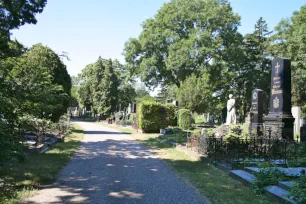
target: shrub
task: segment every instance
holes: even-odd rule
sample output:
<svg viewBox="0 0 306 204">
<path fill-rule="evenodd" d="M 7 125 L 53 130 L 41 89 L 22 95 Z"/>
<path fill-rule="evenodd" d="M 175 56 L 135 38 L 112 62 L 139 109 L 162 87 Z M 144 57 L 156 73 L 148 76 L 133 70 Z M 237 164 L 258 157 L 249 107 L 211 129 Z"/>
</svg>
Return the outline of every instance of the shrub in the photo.
<svg viewBox="0 0 306 204">
<path fill-rule="evenodd" d="M 161 123 L 161 112 L 162 106 L 160 103 L 154 102 L 144 101 L 146 102 L 141 103 L 139 109 L 139 128 L 146 132 L 158 133 L 162 124 Z"/>
<path fill-rule="evenodd" d="M 166 125 L 169 126 L 176 126 L 177 124 L 177 119 L 175 111 L 176 111 L 175 108 L 175 106 L 174 105 L 170 103 L 171 104 L 167 104 L 165 105 L 165 109 Z"/>
<path fill-rule="evenodd" d="M 134 124 L 136 121 L 136 113 L 131 113 L 130 118 L 129 120 L 133 122 Z"/>
<path fill-rule="evenodd" d="M 121 126 L 128 126 L 132 125 L 133 122 L 130 120 L 121 120 L 120 123 Z"/>
<path fill-rule="evenodd" d="M 178 113 L 178 124 L 181 129 L 186 130 L 190 128 L 191 124 L 191 119 L 190 110 L 186 109 L 180 109 Z"/>
<path fill-rule="evenodd" d="M 284 177 L 277 167 L 265 167 L 267 168 L 263 168 L 257 173 L 256 174 L 256 180 L 253 184 L 253 188 L 256 194 L 262 194 L 264 191 L 264 187 L 272 185 L 277 185 L 283 178 Z"/>
<path fill-rule="evenodd" d="M 306 175 L 302 175 L 298 180 L 297 184 L 293 186 L 293 187 L 290 191 L 290 193 L 288 197 L 293 199 L 295 202 L 300 203 L 306 203 Z"/>
<path fill-rule="evenodd" d="M 249 135 L 247 133 L 243 132 L 243 129 L 241 125 L 233 124 L 229 126 L 229 130 L 227 134 L 226 136 L 225 134 L 224 140 L 227 141 L 237 141 L 241 139 L 248 139 L 249 137 Z"/>
</svg>

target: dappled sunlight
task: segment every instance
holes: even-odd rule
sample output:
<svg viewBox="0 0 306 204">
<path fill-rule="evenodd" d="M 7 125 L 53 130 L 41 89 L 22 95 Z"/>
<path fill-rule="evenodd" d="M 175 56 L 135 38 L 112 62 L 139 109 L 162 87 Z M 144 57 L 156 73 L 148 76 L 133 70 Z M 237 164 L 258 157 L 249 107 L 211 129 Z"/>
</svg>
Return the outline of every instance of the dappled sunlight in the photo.
<svg viewBox="0 0 306 204">
<path fill-rule="evenodd" d="M 135 199 L 142 199 L 144 195 L 144 194 L 137 193 L 133 192 L 125 191 L 122 191 L 118 192 L 110 192 L 108 195 L 112 197 L 119 198 Z"/>
<path fill-rule="evenodd" d="M 186 187 L 184 182 L 180 181 L 176 175 L 174 175 L 170 168 L 148 149 L 128 135 L 122 134 L 108 134 L 109 130 L 106 127 L 105 131 L 97 131 L 93 128 L 101 127 L 89 125 L 94 130 L 89 132 L 96 134 L 86 134 L 79 151 L 75 153 L 73 158 L 60 174 L 57 180 L 53 185 L 42 190 L 39 194 L 28 200 L 33 202 L 38 200 L 42 203 L 97 203 L 97 199 L 102 203 L 119 203 L 129 199 L 133 203 L 163 203 L 166 201 L 172 201 L 185 199 L 189 199 L 190 203 L 198 203 L 198 196 L 194 194 L 194 189 Z M 180 192 L 186 192 L 188 196 L 185 195 Z M 168 189 L 165 193 L 163 189 Z"/>
</svg>

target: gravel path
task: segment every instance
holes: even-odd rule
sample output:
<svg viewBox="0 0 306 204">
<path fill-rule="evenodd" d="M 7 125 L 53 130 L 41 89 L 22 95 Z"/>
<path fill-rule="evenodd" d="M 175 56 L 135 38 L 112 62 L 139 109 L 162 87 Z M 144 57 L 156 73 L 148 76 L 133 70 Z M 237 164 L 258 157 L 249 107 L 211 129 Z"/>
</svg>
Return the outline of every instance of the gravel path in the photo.
<svg viewBox="0 0 306 204">
<path fill-rule="evenodd" d="M 193 188 L 187 185 L 173 173 L 166 163 L 155 156 L 145 147 L 137 142 L 130 136 L 109 128 L 103 127 L 96 124 L 83 122 L 76 122 L 84 128 L 85 136 L 80 149 L 74 156 L 68 165 L 61 171 L 56 182 L 49 187 L 42 190 L 35 196 L 27 200 L 26 203 L 41 203 L 45 204 L 50 203 L 54 204 L 57 203 L 104 203 L 108 204 L 119 203 L 177 204 L 179 203 L 194 204 L 206 203 L 203 199 Z"/>
</svg>

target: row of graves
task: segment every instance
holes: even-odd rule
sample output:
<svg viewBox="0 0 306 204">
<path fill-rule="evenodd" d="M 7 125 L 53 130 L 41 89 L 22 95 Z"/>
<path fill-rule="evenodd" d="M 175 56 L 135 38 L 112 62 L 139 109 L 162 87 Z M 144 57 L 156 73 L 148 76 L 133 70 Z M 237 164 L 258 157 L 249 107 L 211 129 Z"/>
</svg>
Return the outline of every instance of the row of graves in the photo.
<svg viewBox="0 0 306 204">
<path fill-rule="evenodd" d="M 252 92 L 249 129 L 248 137 L 231 138 L 225 137 L 229 132 L 231 127 L 227 125 L 223 125 L 215 129 L 212 136 L 208 136 L 206 130 L 203 128 L 201 137 L 195 136 L 190 137 L 187 145 L 194 151 L 201 155 L 204 160 L 212 161 L 222 167 L 229 169 L 231 175 L 247 183 L 254 183 L 259 172 L 276 172 L 283 176 L 284 180 L 275 185 L 266 186 L 265 191 L 287 202 L 292 203 L 299 202 L 299 198 L 290 197 L 290 190 L 298 184 L 299 177 L 305 176 L 306 168 L 306 163 L 301 162 L 306 155 L 300 155 L 306 152 L 306 146 L 302 144 L 306 141 L 306 128 L 305 123 L 300 129 L 300 141 L 294 140 L 294 128 L 299 129 L 299 125 L 294 125 L 294 118 L 292 114 L 291 99 L 291 64 L 290 60 L 282 58 L 276 58 L 272 63 L 271 89 L 269 114 L 263 117 L 263 91 L 257 88 Z M 236 133 L 235 127 L 230 130 L 237 135 L 241 134 L 241 130 L 237 129 Z"/>
</svg>

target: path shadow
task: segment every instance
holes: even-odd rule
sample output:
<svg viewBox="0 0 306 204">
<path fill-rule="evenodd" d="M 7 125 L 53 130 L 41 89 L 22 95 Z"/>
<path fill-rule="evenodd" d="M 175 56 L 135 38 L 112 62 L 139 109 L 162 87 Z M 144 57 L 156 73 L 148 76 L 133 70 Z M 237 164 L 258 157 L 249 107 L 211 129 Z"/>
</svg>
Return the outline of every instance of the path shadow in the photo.
<svg viewBox="0 0 306 204">
<path fill-rule="evenodd" d="M 108 139 L 104 141 L 94 142 L 84 142 L 69 164 L 60 174 L 57 181 L 52 185 L 44 189 L 45 192 L 49 192 L 48 195 L 53 194 L 52 203 L 149 203 L 201 203 L 198 196 L 194 191 L 194 189 L 186 186 L 172 171 L 167 164 L 159 159 L 154 155 L 144 146 L 133 140 L 118 140 Z M 89 131 L 93 134 L 100 132 L 104 135 L 104 131 Z M 27 203 L 35 204 L 34 200 L 29 199 Z M 42 195 L 38 198 L 45 199 L 46 195 Z M 57 193 L 59 188 L 62 193 Z"/>
</svg>

